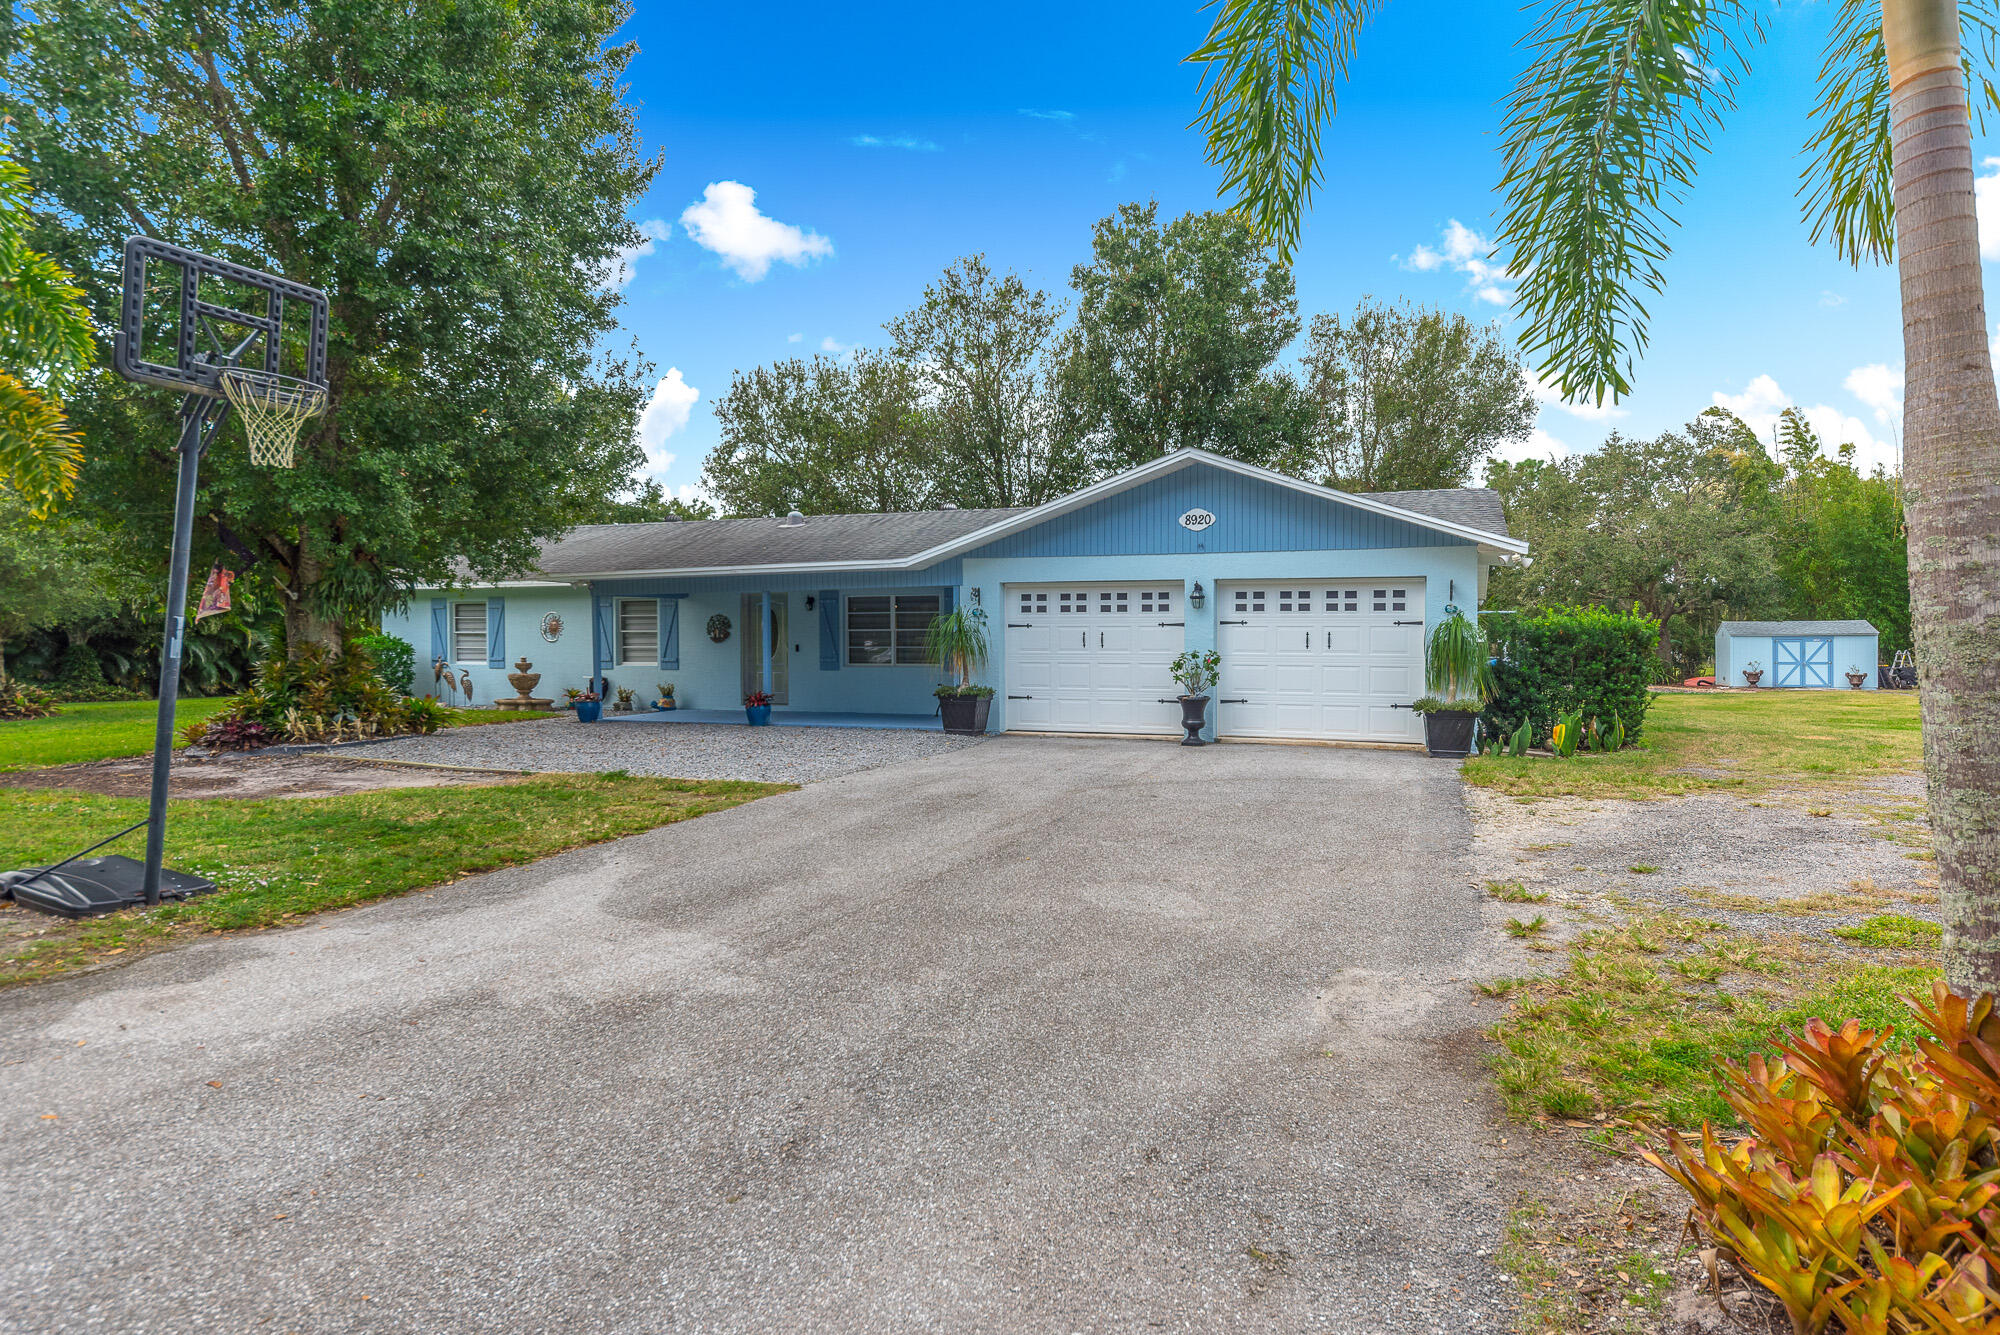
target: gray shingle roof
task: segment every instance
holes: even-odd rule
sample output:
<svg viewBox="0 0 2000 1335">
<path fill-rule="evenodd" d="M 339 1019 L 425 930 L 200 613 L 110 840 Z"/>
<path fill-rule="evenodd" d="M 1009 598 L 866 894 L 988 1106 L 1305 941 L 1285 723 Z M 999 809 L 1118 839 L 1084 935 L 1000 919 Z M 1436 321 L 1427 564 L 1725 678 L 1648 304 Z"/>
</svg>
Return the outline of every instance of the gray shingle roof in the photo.
<svg viewBox="0 0 2000 1335">
<path fill-rule="evenodd" d="M 898 560 L 967 535 L 1021 511 L 1017 509 L 961 509 L 912 512 L 810 516 L 801 526 L 787 527 L 773 517 L 582 526 L 544 547 L 538 566 L 541 574 L 558 578 L 606 572 Z"/>
<path fill-rule="evenodd" d="M 642 572 L 902 560 L 1026 512 L 1022 507 L 812 516 L 796 527 L 768 517 L 582 526 L 543 547 L 537 570 L 544 577 L 560 579 L 619 572 Z M 1420 515 L 1500 535 L 1508 532 L 1499 494 L 1489 489 L 1470 488 L 1370 493 L 1371 498 Z"/>
<path fill-rule="evenodd" d="M 1393 491 L 1362 493 L 1373 499 L 1437 519 L 1501 536 L 1511 536 L 1499 493 L 1489 488 L 1458 488 L 1409 491 Z"/>
<path fill-rule="evenodd" d="M 1799 620 L 1795 621 L 1726 621 L 1720 624 L 1718 632 L 1736 636 L 1804 636 L 1873 635 L 1878 633 L 1871 623 L 1864 620 Z"/>
</svg>

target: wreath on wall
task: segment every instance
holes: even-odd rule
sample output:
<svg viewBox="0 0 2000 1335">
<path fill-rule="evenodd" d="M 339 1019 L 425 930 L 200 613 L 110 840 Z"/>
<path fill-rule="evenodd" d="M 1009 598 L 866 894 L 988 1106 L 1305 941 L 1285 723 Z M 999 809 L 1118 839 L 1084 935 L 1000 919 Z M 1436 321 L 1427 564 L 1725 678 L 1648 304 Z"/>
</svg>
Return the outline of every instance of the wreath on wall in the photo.
<svg viewBox="0 0 2000 1335">
<path fill-rule="evenodd" d="M 725 614 L 717 613 L 709 618 L 706 624 L 706 631 L 709 638 L 716 643 L 722 643 L 729 638 L 732 628 L 731 620 Z"/>
</svg>

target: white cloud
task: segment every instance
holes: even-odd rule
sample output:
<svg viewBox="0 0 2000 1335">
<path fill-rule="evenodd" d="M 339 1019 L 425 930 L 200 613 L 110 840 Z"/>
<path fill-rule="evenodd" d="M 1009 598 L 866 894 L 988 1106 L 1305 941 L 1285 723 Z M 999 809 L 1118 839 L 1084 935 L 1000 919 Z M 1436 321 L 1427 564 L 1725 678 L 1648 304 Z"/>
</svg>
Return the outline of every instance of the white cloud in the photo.
<svg viewBox="0 0 2000 1335">
<path fill-rule="evenodd" d="M 849 141 L 854 146 L 868 148 L 889 148 L 920 152 L 939 152 L 939 146 L 934 142 L 909 135 L 902 135 L 885 137 L 865 134 L 852 137 Z"/>
<path fill-rule="evenodd" d="M 1054 109 L 1042 109 L 1020 108 L 1019 114 L 1030 118 L 1066 122 L 1074 119 L 1074 113 L 1066 110 Z"/>
<path fill-rule="evenodd" d="M 1628 410 L 1606 401 L 1602 403 L 1591 400 L 1568 402 L 1561 397 L 1559 388 L 1545 381 L 1536 372 L 1530 371 L 1526 374 L 1529 389 L 1541 403 L 1577 418 L 1588 421 L 1613 420 L 1628 416 Z"/>
<path fill-rule="evenodd" d="M 1865 473 L 1879 465 L 1893 471 L 1900 465 L 1893 435 L 1879 436 L 1861 418 L 1830 404 L 1797 405 L 1767 373 L 1751 380 L 1739 395 L 1716 391 L 1712 400 L 1741 419 L 1774 451 L 1780 415 L 1786 407 L 1795 406 L 1820 438 L 1825 457 L 1836 458 L 1841 444 L 1855 445 L 1855 465 Z M 1856 390 L 1857 379 L 1874 393 L 1887 379 L 1868 374 L 1878 368 L 1861 367 L 1847 377 L 1847 388 L 1880 416 L 1883 409 Z"/>
<path fill-rule="evenodd" d="M 788 335 L 786 341 L 789 343 L 795 344 L 802 341 L 803 334 L 796 332 Z"/>
<path fill-rule="evenodd" d="M 638 423 L 637 440 L 647 455 L 647 468 L 655 473 L 671 468 L 676 456 L 664 449 L 665 441 L 688 425 L 692 410 L 700 395 L 698 388 L 686 384 L 679 368 L 670 368 L 658 384 Z"/>
<path fill-rule="evenodd" d="M 1823 308 L 1832 309 L 1844 305 L 1847 300 L 1845 296 L 1830 290 L 1823 290 L 1818 299 L 1818 304 Z"/>
<path fill-rule="evenodd" d="M 697 244 L 718 255 L 748 283 L 765 278 L 774 259 L 800 268 L 813 259 L 832 255 L 833 243 L 823 235 L 769 218 L 755 207 L 755 190 L 737 181 L 723 181 L 707 184 L 702 201 L 690 206 L 681 214 L 680 221 Z"/>
<path fill-rule="evenodd" d="M 1492 455 L 1493 459 L 1516 463 L 1530 459 L 1541 460 L 1556 460 L 1578 453 L 1578 450 L 1537 426 L 1526 440 L 1502 444 Z"/>
<path fill-rule="evenodd" d="M 631 246 L 620 248 L 605 265 L 603 285 L 614 290 L 621 290 L 631 282 L 634 276 L 634 265 L 637 259 L 654 254 L 657 243 L 665 241 L 671 236 L 668 224 L 662 219 L 651 219 L 636 224 L 641 240 Z"/>
<path fill-rule="evenodd" d="M 826 336 L 821 340 L 819 347 L 822 352 L 833 354 L 839 354 L 848 350 L 850 346 L 842 343 L 830 336 Z"/>
<path fill-rule="evenodd" d="M 1843 382 L 1843 387 L 1874 412 L 1877 422 L 1886 427 L 1898 428 L 1901 420 L 1904 374 L 1901 368 L 1892 368 L 1880 362 L 1852 369 Z"/>
<path fill-rule="evenodd" d="M 2000 260 L 2000 157 L 1990 157 L 1983 160 L 1982 167 L 1989 169 L 1989 174 L 1975 177 L 1975 204 L 1981 255 L 1985 260 Z"/>
<path fill-rule="evenodd" d="M 1466 227 L 1455 218 L 1449 219 L 1442 233 L 1442 245 L 1437 247 L 1421 244 L 1414 248 L 1407 259 L 1397 256 L 1391 257 L 1404 268 L 1420 272 L 1430 272 L 1446 269 L 1463 274 L 1467 280 L 1467 289 L 1478 300 L 1501 306 L 1510 305 L 1514 296 L 1513 287 L 1517 279 L 1502 266 L 1493 262 L 1491 244 L 1483 235 Z"/>
</svg>

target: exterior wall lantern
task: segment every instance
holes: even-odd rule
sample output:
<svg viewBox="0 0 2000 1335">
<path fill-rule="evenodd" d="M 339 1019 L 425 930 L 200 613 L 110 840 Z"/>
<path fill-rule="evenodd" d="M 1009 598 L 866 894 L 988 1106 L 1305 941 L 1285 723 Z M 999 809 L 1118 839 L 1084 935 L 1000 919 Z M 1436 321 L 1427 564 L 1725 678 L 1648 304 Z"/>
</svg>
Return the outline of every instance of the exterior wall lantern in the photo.
<svg viewBox="0 0 2000 1335">
<path fill-rule="evenodd" d="M 1202 585 L 1198 580 L 1189 593 L 1189 602 L 1192 607 L 1198 610 L 1203 607 L 1205 600 L 1205 593 Z"/>
</svg>

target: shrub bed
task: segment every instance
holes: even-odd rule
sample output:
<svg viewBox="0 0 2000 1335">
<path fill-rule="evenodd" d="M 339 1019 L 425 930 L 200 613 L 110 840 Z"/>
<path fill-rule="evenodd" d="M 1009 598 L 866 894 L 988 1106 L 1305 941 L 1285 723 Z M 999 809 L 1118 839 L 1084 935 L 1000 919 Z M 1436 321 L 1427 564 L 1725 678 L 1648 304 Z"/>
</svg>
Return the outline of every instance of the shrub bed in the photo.
<svg viewBox="0 0 2000 1335">
<path fill-rule="evenodd" d="M 1536 744 L 1548 741 L 1560 717 L 1576 715 L 1586 727 L 1594 719 L 1606 733 L 1620 720 L 1628 743 L 1640 738 L 1652 696 L 1648 688 L 1653 674 L 1659 630 L 1657 621 L 1636 612 L 1623 613 L 1595 607 L 1555 608 L 1528 615 L 1489 618 L 1486 628 L 1496 655 L 1493 692 L 1481 719 L 1487 736 L 1511 737 L 1526 723 Z"/>
</svg>

